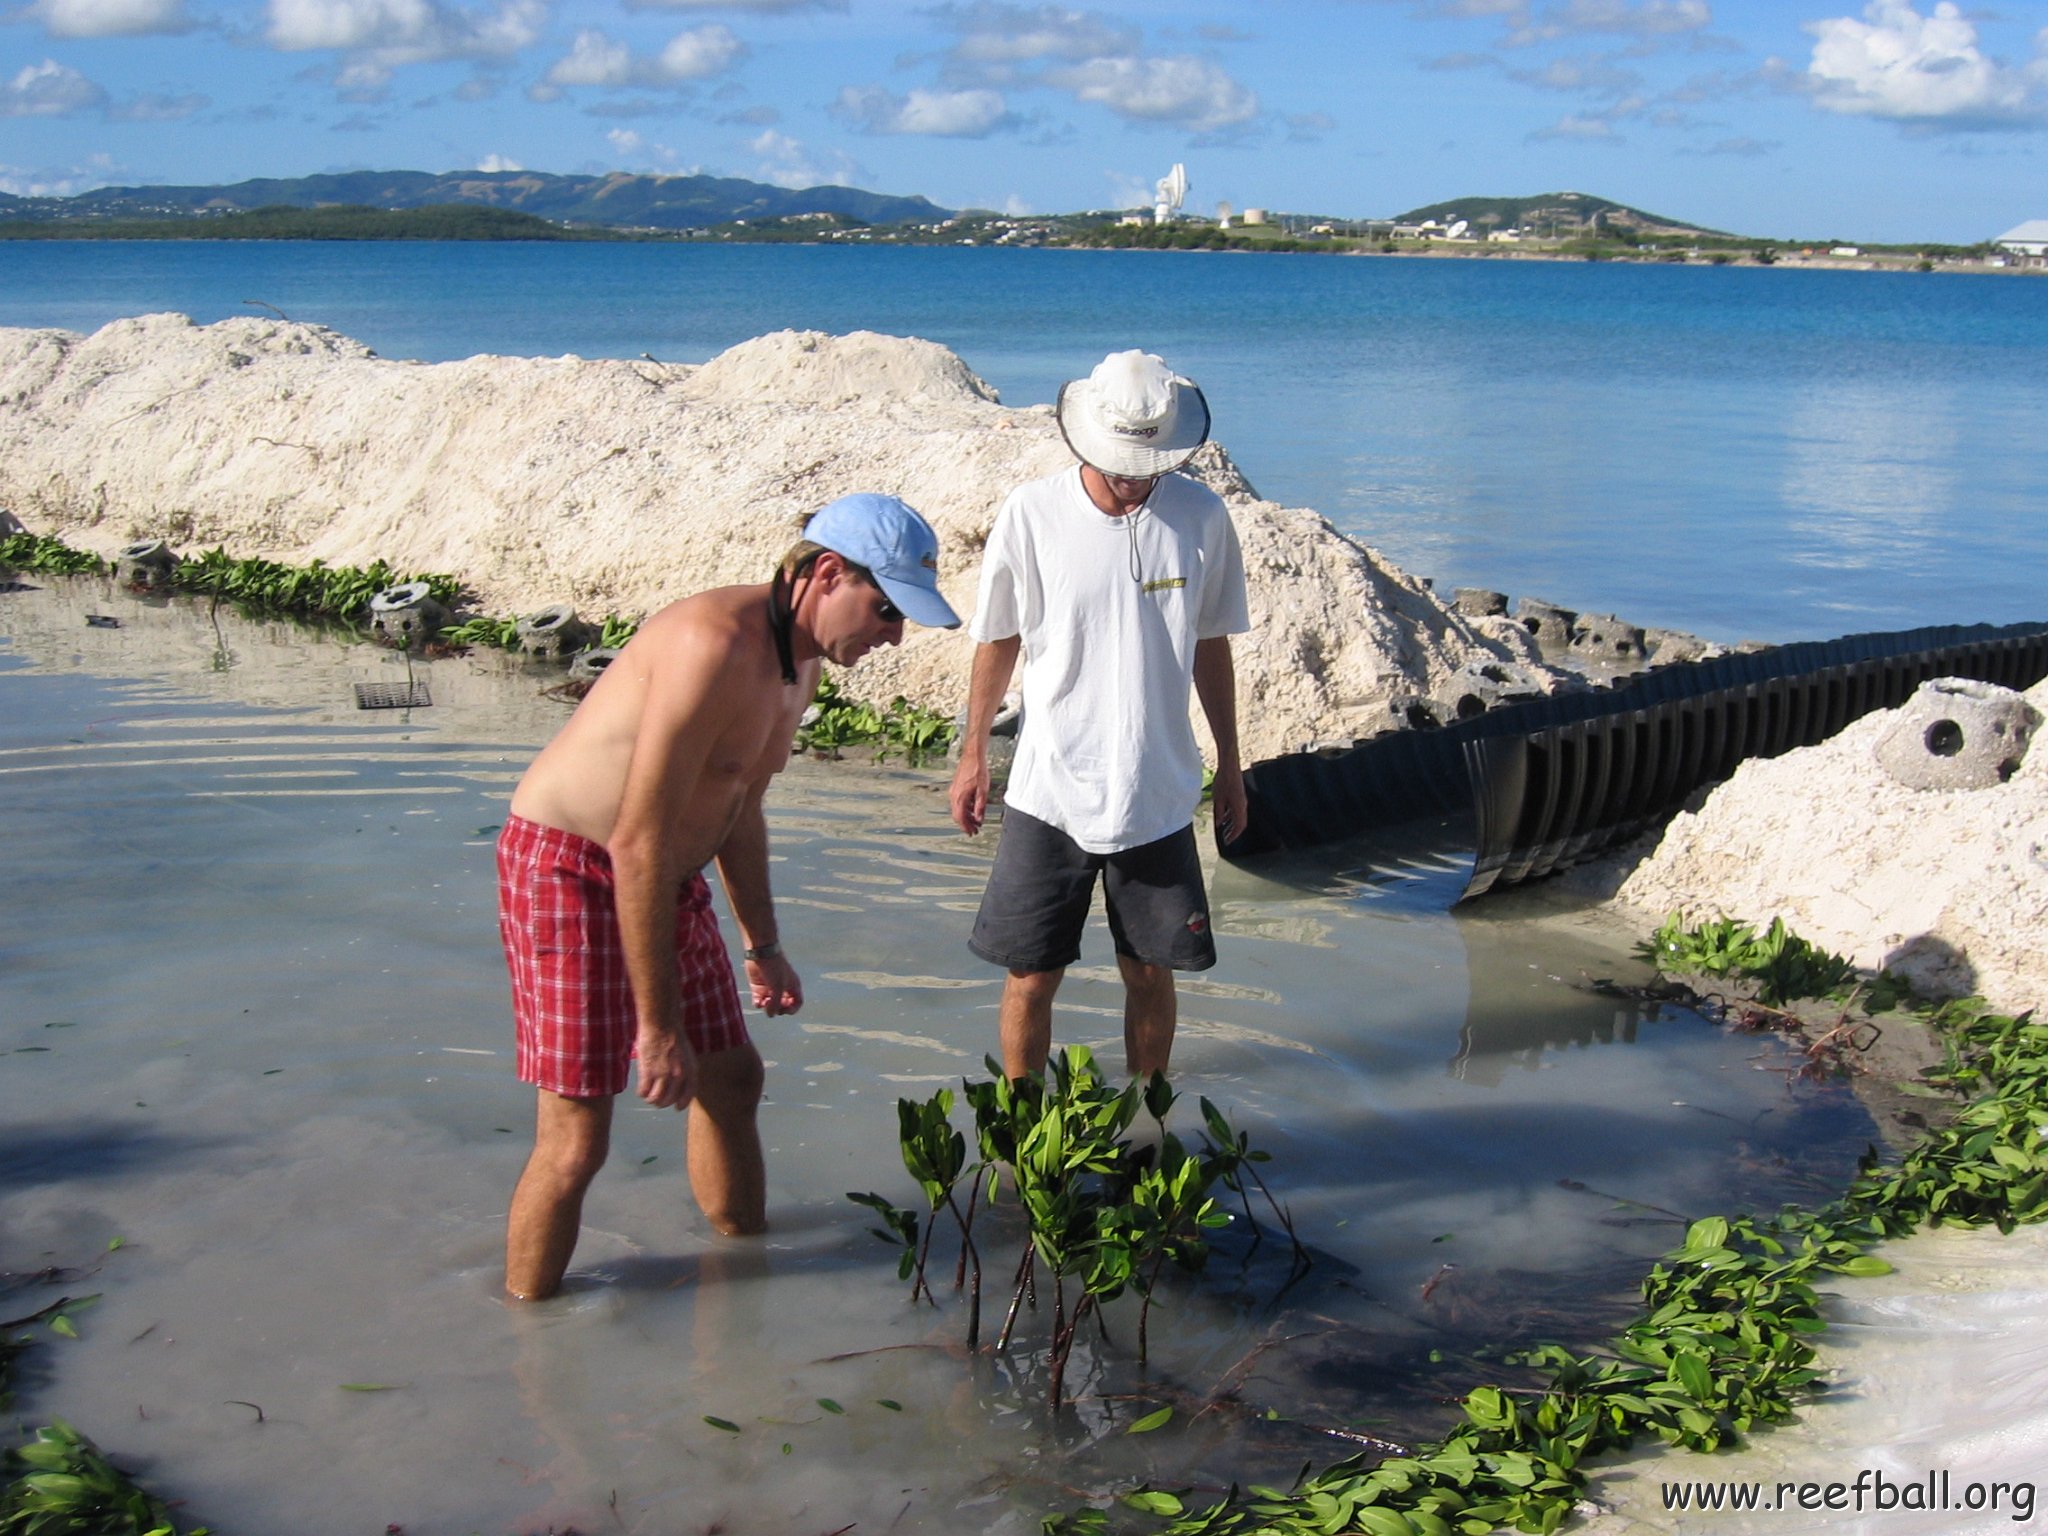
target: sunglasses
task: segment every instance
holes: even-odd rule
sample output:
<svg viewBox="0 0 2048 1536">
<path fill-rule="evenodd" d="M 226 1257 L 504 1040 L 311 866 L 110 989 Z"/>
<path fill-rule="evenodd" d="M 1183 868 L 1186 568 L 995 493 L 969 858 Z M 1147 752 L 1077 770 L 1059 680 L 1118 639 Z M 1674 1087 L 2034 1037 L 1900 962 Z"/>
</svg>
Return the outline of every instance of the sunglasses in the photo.
<svg viewBox="0 0 2048 1536">
<path fill-rule="evenodd" d="M 878 618 L 885 624 L 896 624 L 905 621 L 905 614 L 884 595 L 880 595 L 876 611 Z M 878 596 L 881 590 L 877 588 Z"/>
</svg>

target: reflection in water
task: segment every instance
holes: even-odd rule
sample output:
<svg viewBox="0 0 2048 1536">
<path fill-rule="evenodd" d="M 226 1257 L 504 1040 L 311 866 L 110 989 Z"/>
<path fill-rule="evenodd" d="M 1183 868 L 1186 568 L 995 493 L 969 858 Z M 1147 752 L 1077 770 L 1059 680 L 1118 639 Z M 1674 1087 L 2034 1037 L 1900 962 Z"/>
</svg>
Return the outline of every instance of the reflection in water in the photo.
<svg viewBox="0 0 2048 1536">
<path fill-rule="evenodd" d="M 1272 1477 L 1351 1448 L 1340 1432 L 1363 1421 L 1396 1440 L 1419 1434 L 1511 1344 L 1603 1335 L 1683 1214 L 1770 1205 L 1846 1176 L 1869 1123 L 1845 1096 L 1763 1071 L 1777 1042 L 1731 1039 L 1682 1012 L 1623 1021 L 1587 977 L 1627 974 L 1622 939 L 1446 910 L 1470 856 L 1426 845 L 1285 871 L 1212 870 L 1223 961 L 1187 984 L 1175 1130 L 1196 1138 L 1202 1096 L 1250 1135 L 1316 1264 L 1291 1275 L 1286 1242 L 1237 1216 L 1203 1277 L 1165 1283 L 1137 1366 L 1133 1303 L 1117 1302 L 1069 1367 L 1081 1407 L 1048 1424 L 1036 1350 L 967 1361 L 955 1299 L 913 1306 L 848 1189 L 909 1201 L 893 1101 L 980 1077 L 996 1039 L 997 974 L 964 948 L 989 850 L 946 821 L 942 773 L 797 761 L 770 799 L 785 940 L 807 985 L 800 1017 L 750 1022 L 766 1058 L 770 1235 L 735 1243 L 704 1230 L 684 1194 L 681 1119 L 624 1100 L 568 1297 L 534 1310 L 496 1301 L 504 1216 L 534 1108 L 513 1078 L 492 895 L 492 838 L 519 770 L 563 717 L 540 672 L 491 656 L 428 663 L 432 709 L 357 712 L 348 684 L 390 671 L 390 657 L 269 626 L 226 624 L 227 668 L 202 609 L 122 607 L 123 629 L 88 629 L 81 614 L 121 595 L 58 582 L 1 598 L 0 801 L 18 868 L 4 937 L 10 1000 L 0 1031 L 18 1139 L 49 1154 L 0 1178 L 0 1272 L 97 1263 L 105 1299 L 21 1409 L 64 1415 L 150 1467 L 209 1524 L 325 1535 L 391 1523 L 414 1529 L 836 1530 L 1026 1532 L 1081 1490 Z M 1121 991 L 1099 914 L 1062 995 L 1056 1034 L 1121 1068 Z M 988 1251 L 1016 1250 L 1013 1210 L 985 1214 Z M 1131 1420 L 1171 1404 L 1175 1430 L 1125 1436 Z"/>
<path fill-rule="evenodd" d="M 1787 428 L 1787 460 L 1782 495 L 1789 513 L 1790 560 L 1821 569 L 1918 571 L 1924 564 L 1926 552 L 1956 517 L 1958 405 L 1951 388 L 1934 386 L 1901 401 L 1895 389 L 1853 380 L 1818 380 L 1798 397 Z"/>
</svg>

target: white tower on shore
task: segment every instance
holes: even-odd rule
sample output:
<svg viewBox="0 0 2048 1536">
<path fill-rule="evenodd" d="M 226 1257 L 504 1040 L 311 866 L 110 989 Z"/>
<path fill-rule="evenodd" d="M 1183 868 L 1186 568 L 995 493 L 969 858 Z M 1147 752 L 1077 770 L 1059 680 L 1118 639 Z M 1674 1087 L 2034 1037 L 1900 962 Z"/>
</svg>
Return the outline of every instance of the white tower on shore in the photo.
<svg viewBox="0 0 2048 1536">
<path fill-rule="evenodd" d="M 1188 188 L 1188 180 L 1183 163 L 1175 163 L 1168 175 L 1155 183 L 1155 224 L 1162 225 L 1169 223 L 1178 213 L 1185 199 Z"/>
</svg>

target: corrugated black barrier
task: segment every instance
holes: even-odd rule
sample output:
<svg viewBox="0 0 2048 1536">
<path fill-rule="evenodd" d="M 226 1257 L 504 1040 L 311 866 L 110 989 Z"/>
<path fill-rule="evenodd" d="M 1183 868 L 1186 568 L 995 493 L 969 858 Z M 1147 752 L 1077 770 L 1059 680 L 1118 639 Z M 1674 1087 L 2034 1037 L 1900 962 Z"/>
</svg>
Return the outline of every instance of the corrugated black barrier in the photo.
<svg viewBox="0 0 2048 1536">
<path fill-rule="evenodd" d="M 1801 643 L 1655 669 L 1613 687 L 1504 706 L 1440 729 L 1390 733 L 1341 749 L 1289 755 L 1257 764 L 1246 773 L 1251 810 L 1246 834 L 1223 851 L 1235 862 L 1275 851 L 1318 847 L 1403 822 L 1470 810 L 1477 853 L 1464 897 L 1554 872 L 1617 845 L 1666 820 L 1700 787 L 1727 778 L 1742 761 L 1818 743 L 1871 710 L 1896 707 L 1932 677 L 1955 676 L 2024 689 L 2048 675 L 2048 624 L 1931 628 Z"/>
</svg>

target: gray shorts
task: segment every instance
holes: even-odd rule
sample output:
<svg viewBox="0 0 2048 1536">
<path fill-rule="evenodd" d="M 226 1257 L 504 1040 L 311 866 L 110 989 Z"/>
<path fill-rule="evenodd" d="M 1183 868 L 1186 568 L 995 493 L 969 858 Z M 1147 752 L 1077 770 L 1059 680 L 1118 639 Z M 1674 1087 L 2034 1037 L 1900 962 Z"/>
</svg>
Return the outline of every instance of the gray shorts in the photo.
<svg viewBox="0 0 2048 1536">
<path fill-rule="evenodd" d="M 1062 969 L 1076 961 L 1098 871 L 1103 873 L 1108 920 L 1118 955 L 1179 970 L 1203 970 L 1215 965 L 1216 955 L 1192 825 L 1139 847 L 1108 854 L 1089 853 L 1059 829 L 1011 807 L 1005 810 L 996 858 L 968 945 L 979 957 L 1014 971 L 1038 972 Z"/>
</svg>

